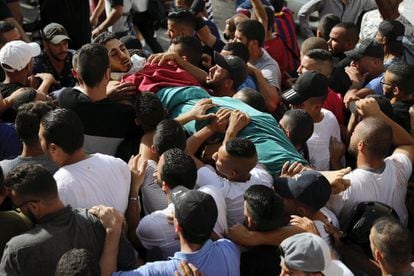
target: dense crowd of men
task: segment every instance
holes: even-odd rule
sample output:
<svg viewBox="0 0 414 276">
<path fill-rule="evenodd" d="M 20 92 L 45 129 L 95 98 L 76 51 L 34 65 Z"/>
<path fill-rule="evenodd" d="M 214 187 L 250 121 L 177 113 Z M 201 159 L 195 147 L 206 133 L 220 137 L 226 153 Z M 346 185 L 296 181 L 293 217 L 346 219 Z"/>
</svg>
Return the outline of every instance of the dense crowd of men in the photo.
<svg viewBox="0 0 414 276">
<path fill-rule="evenodd" d="M 224 31 L 215 26 L 210 0 L 176 0 L 164 20 L 170 42 L 169 49 L 163 49 L 154 34 L 155 26 L 162 23 L 154 10 L 165 4 L 156 0 L 69 0 L 40 0 L 41 40 L 33 43 L 23 30 L 19 1 L 0 0 L 0 275 L 391 275 L 413 275 L 414 185 L 410 182 L 414 157 L 414 19 L 405 17 L 397 11 L 402 0 L 310 0 L 298 11 L 299 29 L 295 25 L 292 13 L 282 0 L 237 0 L 235 15 L 229 15 Z M 315 31 L 309 24 L 311 13 L 319 13 L 319 25 Z M 299 46 L 296 31 L 306 38 Z"/>
</svg>

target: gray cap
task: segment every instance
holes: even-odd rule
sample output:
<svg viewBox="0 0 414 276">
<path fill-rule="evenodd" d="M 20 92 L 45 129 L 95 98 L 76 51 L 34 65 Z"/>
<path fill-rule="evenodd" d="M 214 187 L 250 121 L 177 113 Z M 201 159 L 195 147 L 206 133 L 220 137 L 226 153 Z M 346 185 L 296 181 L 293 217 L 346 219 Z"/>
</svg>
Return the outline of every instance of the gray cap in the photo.
<svg viewBox="0 0 414 276">
<path fill-rule="evenodd" d="M 317 235 L 309 233 L 301 233 L 290 237 L 284 240 L 280 245 L 282 252 L 282 260 L 288 268 L 294 269 L 306 272 L 321 272 L 327 276 L 339 276 L 344 274 L 343 269 L 336 263 L 332 261 L 330 248 L 322 238 Z"/>
<path fill-rule="evenodd" d="M 43 39 L 49 41 L 54 44 L 58 44 L 64 40 L 70 40 L 70 39 L 66 30 L 63 26 L 57 23 L 50 23 L 44 27 L 43 32 L 42 30 L 43 35 Z"/>
</svg>

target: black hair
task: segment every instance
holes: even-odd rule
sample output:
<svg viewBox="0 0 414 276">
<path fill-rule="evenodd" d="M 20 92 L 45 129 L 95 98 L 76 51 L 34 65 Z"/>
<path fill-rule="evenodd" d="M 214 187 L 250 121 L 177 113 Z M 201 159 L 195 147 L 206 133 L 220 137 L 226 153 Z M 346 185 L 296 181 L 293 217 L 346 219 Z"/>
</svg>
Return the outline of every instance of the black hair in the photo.
<svg viewBox="0 0 414 276">
<path fill-rule="evenodd" d="M 16 96 L 15 97 L 13 101 L 13 108 L 16 110 L 22 105 L 26 103 L 33 102 L 36 100 L 37 93 L 36 89 L 35 89 L 31 87 L 21 87 L 23 88 L 19 88 L 24 91 L 22 91 Z"/>
<path fill-rule="evenodd" d="M 98 260 L 96 260 L 88 250 L 82 248 L 82 249 L 75 248 L 68 251 L 62 255 L 57 265 L 55 276 L 100 276 L 100 268 Z"/>
<path fill-rule="evenodd" d="M 4 33 L 11 31 L 15 28 L 15 25 L 7 21 L 0 21 L 0 45 L 2 45 L 8 42 L 4 39 L 3 34 Z"/>
<path fill-rule="evenodd" d="M 332 55 L 328 50 L 320 49 L 312 49 L 308 51 L 307 51 L 305 55 L 310 58 L 315 60 L 322 61 L 330 61 L 332 64 L 333 60 Z"/>
<path fill-rule="evenodd" d="M 39 139 L 38 134 L 40 121 L 43 116 L 52 110 L 53 110 L 53 106 L 49 103 L 38 101 L 35 102 L 27 103 L 20 106 L 17 113 L 15 124 L 16 131 L 23 143 L 30 147 L 37 146 L 39 145 Z"/>
<path fill-rule="evenodd" d="M 173 148 L 178 148 L 184 150 L 186 146 L 186 136 L 182 127 L 177 121 L 170 119 L 165 119 L 158 124 L 155 131 L 153 139 L 153 144 L 158 155 L 160 156 L 167 150 Z"/>
<path fill-rule="evenodd" d="M 257 156 L 256 148 L 254 144 L 254 143 L 247 139 L 243 138 L 235 138 L 230 140 L 226 143 L 225 148 L 227 152 L 230 156 L 246 158 L 252 158 Z"/>
<path fill-rule="evenodd" d="M 239 97 L 240 100 L 259 111 L 266 112 L 267 112 L 266 104 L 263 95 L 259 92 L 254 89 L 246 87 L 238 91 L 237 94 L 239 94 L 243 96 Z"/>
<path fill-rule="evenodd" d="M 248 215 L 252 218 L 255 224 L 255 228 L 250 230 L 261 232 L 270 231 L 274 230 L 283 225 L 283 219 L 282 219 L 284 210 L 283 205 L 283 199 L 272 189 L 263 185 L 253 185 L 246 190 L 244 194 L 244 199 L 246 203 L 247 211 Z"/>
<path fill-rule="evenodd" d="M 178 36 L 174 38 L 173 38 L 171 42 L 171 44 L 180 45 L 181 47 L 181 51 L 177 54 L 181 56 L 186 56 L 189 62 L 194 65 L 198 67 L 201 63 L 202 59 L 202 46 L 200 40 L 198 39 L 194 36 Z"/>
<path fill-rule="evenodd" d="M 259 47 L 263 47 L 264 43 L 265 35 L 265 30 L 263 26 L 259 21 L 253 20 L 247 20 L 237 24 L 236 28 L 240 33 L 241 31 L 242 35 L 246 37 L 248 41 L 256 40 L 258 43 Z"/>
<path fill-rule="evenodd" d="M 30 164 L 23 164 L 16 167 L 9 172 L 4 182 L 4 186 L 15 191 L 16 193 L 25 198 L 38 199 L 48 199 L 57 198 L 58 196 L 57 184 L 53 176 L 47 169 L 40 165 Z"/>
<path fill-rule="evenodd" d="M 359 29 L 357 25 L 355 23 L 351 22 L 340 22 L 333 27 L 338 28 L 344 28 L 346 31 L 345 35 L 345 39 L 348 41 L 350 41 L 356 45 L 359 40 Z"/>
<path fill-rule="evenodd" d="M 283 0 L 272 0 L 270 1 L 274 9 L 274 12 L 277 13 L 281 12 L 283 7 L 284 7 L 285 3 L 285 1 Z"/>
<path fill-rule="evenodd" d="M 330 13 L 325 15 L 324 15 L 319 22 L 317 29 L 322 34 L 322 38 L 326 39 L 324 40 L 329 40 L 329 35 L 331 31 L 334 26 L 341 22 L 340 18 L 334 14 Z"/>
<path fill-rule="evenodd" d="M 101 82 L 110 66 L 110 63 L 107 49 L 103 46 L 96 43 L 92 44 L 83 45 L 78 54 L 78 61 L 77 70 L 79 74 L 80 79 L 89 87 L 95 87 Z"/>
<path fill-rule="evenodd" d="M 116 35 L 114 33 L 105 31 L 100 34 L 92 40 L 92 43 L 96 43 L 101 45 L 104 46 L 109 41 L 115 39 L 117 39 Z"/>
<path fill-rule="evenodd" d="M 381 254 L 385 263 L 392 269 L 397 269 L 405 265 L 410 263 L 413 246 L 413 240 L 412 235 L 408 229 L 398 220 L 390 216 L 385 216 L 378 219 L 373 225 L 374 233 L 372 236 L 372 240 L 374 245 Z"/>
<path fill-rule="evenodd" d="M 78 115 L 74 111 L 67 109 L 59 108 L 46 114 L 41 120 L 41 124 L 44 130 L 43 134 L 45 139 L 48 143 L 53 143 L 62 148 L 65 153 L 70 154 L 74 153 L 78 149 L 82 148 L 84 140 L 84 131 L 83 124 Z"/>
<path fill-rule="evenodd" d="M 120 38 L 119 41 L 123 43 L 128 50 L 133 49 L 142 49 L 142 45 L 139 39 L 136 38 L 138 37 L 131 35 L 127 35 Z"/>
<path fill-rule="evenodd" d="M 392 84 L 398 87 L 407 95 L 411 94 L 412 96 L 414 93 L 414 65 L 412 64 L 392 64 L 387 68 L 387 72 L 388 71 L 394 75 L 393 78 L 393 82 Z"/>
<path fill-rule="evenodd" d="M 311 136 L 313 132 L 314 128 L 314 124 L 313 120 L 309 114 L 305 111 L 301 109 L 293 109 L 286 111 L 283 117 L 283 121 L 287 130 L 289 130 L 290 134 L 290 140 L 293 145 L 302 147 Z"/>
<path fill-rule="evenodd" d="M 135 103 L 135 108 L 137 119 L 139 119 L 144 132 L 155 130 L 157 126 L 165 117 L 165 110 L 159 98 L 154 93 L 150 92 L 141 92 L 138 96 Z"/>
<path fill-rule="evenodd" d="M 172 11 L 169 13 L 167 19 L 177 24 L 190 27 L 195 30 L 196 26 L 196 18 L 189 10 L 185 9 L 177 9 L 179 10 Z"/>
<path fill-rule="evenodd" d="M 248 62 L 249 58 L 249 52 L 247 46 L 240 42 L 231 42 L 224 45 L 223 50 L 231 52 L 231 55 L 236 56 L 240 58 L 246 63 Z"/>
<path fill-rule="evenodd" d="M 185 153 L 182 149 L 177 148 L 173 148 L 168 150 L 163 153 L 164 160 L 164 164 L 160 172 L 161 180 L 165 182 L 171 190 L 180 185 L 185 187 L 189 189 L 193 189 L 195 185 L 197 177 L 197 169 L 194 161 L 192 157 Z"/>
</svg>

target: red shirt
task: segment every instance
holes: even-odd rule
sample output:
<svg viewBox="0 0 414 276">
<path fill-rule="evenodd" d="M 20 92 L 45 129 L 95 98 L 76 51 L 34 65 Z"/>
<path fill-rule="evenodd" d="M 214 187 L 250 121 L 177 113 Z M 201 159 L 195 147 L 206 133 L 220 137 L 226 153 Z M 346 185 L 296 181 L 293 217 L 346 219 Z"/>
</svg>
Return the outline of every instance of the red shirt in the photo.
<svg viewBox="0 0 414 276">
<path fill-rule="evenodd" d="M 269 54 L 278 64 L 281 72 L 282 82 L 282 91 L 285 86 L 286 79 L 288 78 L 288 77 L 286 73 L 288 69 L 288 57 L 289 53 L 284 44 L 278 36 L 276 36 L 271 39 L 264 42 L 264 48 Z"/>
<path fill-rule="evenodd" d="M 343 125 L 345 124 L 344 111 L 343 100 L 341 94 L 339 93 L 334 92 L 331 88 L 328 88 L 328 95 L 322 107 L 332 112 L 335 116 L 338 122 L 338 123 Z"/>
</svg>

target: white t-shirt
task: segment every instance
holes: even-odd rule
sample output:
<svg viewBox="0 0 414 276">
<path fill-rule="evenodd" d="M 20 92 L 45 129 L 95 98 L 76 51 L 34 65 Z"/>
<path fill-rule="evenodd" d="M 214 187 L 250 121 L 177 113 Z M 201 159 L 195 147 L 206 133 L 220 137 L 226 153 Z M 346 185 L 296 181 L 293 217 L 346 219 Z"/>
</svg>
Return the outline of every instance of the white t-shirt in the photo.
<svg viewBox="0 0 414 276">
<path fill-rule="evenodd" d="M 243 209 L 244 193 L 251 185 L 264 185 L 270 187 L 273 185 L 273 178 L 262 165 L 258 164 L 250 171 L 251 177 L 247 182 L 238 182 L 230 181 L 227 179 L 218 175 L 213 167 L 209 165 L 205 165 L 198 170 L 197 182 L 196 186 L 201 187 L 208 185 L 211 185 L 219 189 L 224 196 L 227 209 L 227 222 L 229 227 L 237 223 L 243 223 L 244 219 Z"/>
<path fill-rule="evenodd" d="M 166 259 L 171 256 L 174 256 L 174 253 L 180 250 L 180 246 L 177 233 L 176 233 L 173 225 L 169 223 L 167 218 L 174 216 L 174 204 L 170 203 L 166 209 L 154 212 L 142 218 L 136 230 L 136 233 L 144 247 L 150 250 L 156 248 L 160 250 L 162 258 Z M 216 203 L 218 211 L 218 218 L 213 230 L 222 239 L 222 233 L 227 229 L 226 208 L 224 197 L 217 188 L 210 186 L 204 186 L 198 190 L 208 194 L 209 194 L 213 197 Z"/>
<path fill-rule="evenodd" d="M 324 228 L 325 224 L 323 221 L 318 220 L 314 220 L 315 227 L 316 227 L 319 233 L 321 238 L 331 247 L 329 248 L 333 248 L 332 240 L 331 239 L 330 234 L 326 232 L 325 227 Z M 336 217 L 336 216 L 332 211 L 325 207 L 324 207 L 320 209 L 320 211 L 327 219 L 332 225 L 339 229 L 340 227 L 339 222 Z"/>
<path fill-rule="evenodd" d="M 57 185 L 60 198 L 64 204 L 70 205 L 74 208 L 88 208 L 100 204 L 113 207 L 123 214 L 126 211 L 128 203 L 128 197 L 130 189 L 131 177 L 131 173 L 126 163 L 120 159 L 107 155 L 97 153 L 89 155 L 86 159 L 73 164 L 61 167 L 54 175 Z"/>
<path fill-rule="evenodd" d="M 355 169 L 343 178 L 351 180 L 351 186 L 343 192 L 337 195 L 332 195 L 326 206 L 333 211 L 339 218 L 343 224 L 351 213 L 356 204 L 365 201 L 378 201 L 392 207 L 397 213 L 402 223 L 407 225 L 408 219 L 408 212 L 405 203 L 407 188 L 407 184 L 412 172 L 412 164 L 409 158 L 405 155 L 401 153 L 396 153 L 385 159 L 385 170 L 381 173 L 377 173 L 362 169 Z"/>
<path fill-rule="evenodd" d="M 321 111 L 324 115 L 322 120 L 318 123 L 314 123 L 314 131 L 311 137 L 307 140 L 307 144 L 309 152 L 309 160 L 311 165 L 317 170 L 321 171 L 330 169 L 330 157 L 329 148 L 330 140 L 331 136 L 335 137 L 339 140 L 341 139 L 340 134 L 340 130 L 339 125 L 336 118 L 332 112 L 326 109 L 322 108 Z"/>
</svg>

